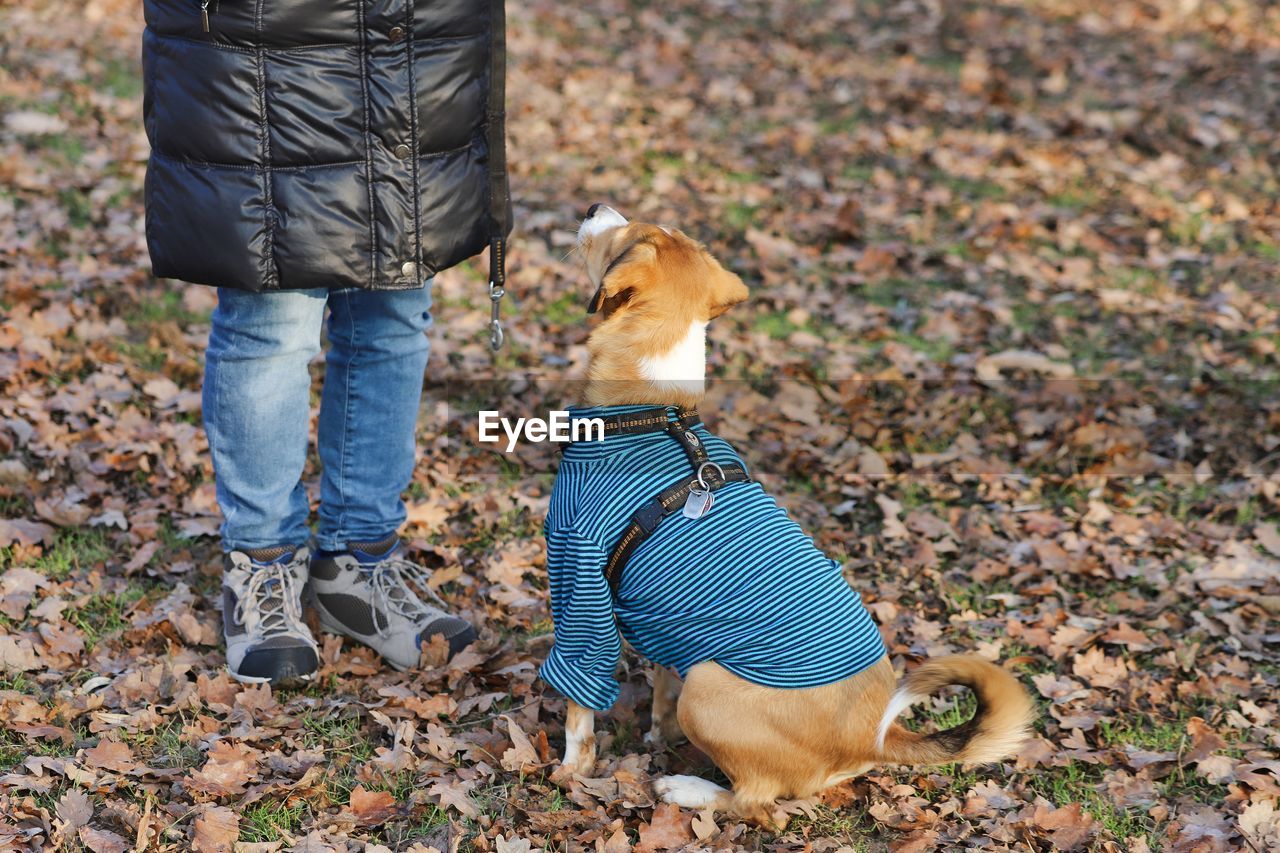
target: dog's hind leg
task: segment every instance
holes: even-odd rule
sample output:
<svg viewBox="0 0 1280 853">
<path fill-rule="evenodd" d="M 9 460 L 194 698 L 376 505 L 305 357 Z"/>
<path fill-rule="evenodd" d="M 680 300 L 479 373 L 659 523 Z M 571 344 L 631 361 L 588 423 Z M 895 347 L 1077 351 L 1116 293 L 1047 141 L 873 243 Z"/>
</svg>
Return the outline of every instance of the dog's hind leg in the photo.
<svg viewBox="0 0 1280 853">
<path fill-rule="evenodd" d="M 683 740 L 684 736 L 677 718 L 677 707 L 682 684 L 678 677 L 665 667 L 655 666 L 653 670 L 653 680 L 652 719 L 650 729 L 643 740 L 655 749 L 661 749 L 670 744 Z"/>
<path fill-rule="evenodd" d="M 712 809 L 719 812 L 735 814 L 748 822 L 776 832 L 784 829 L 788 820 L 786 813 L 778 806 L 776 792 L 768 791 L 729 790 L 709 780 L 689 775 L 671 775 L 658 778 L 654 783 L 654 791 L 662 801 L 693 810 Z"/>
<path fill-rule="evenodd" d="M 709 780 L 689 775 L 670 775 L 661 777 L 654 781 L 654 791 L 665 802 L 691 809 L 698 810 L 709 808 L 726 812 L 732 808 L 734 797 L 732 792 Z"/>
</svg>

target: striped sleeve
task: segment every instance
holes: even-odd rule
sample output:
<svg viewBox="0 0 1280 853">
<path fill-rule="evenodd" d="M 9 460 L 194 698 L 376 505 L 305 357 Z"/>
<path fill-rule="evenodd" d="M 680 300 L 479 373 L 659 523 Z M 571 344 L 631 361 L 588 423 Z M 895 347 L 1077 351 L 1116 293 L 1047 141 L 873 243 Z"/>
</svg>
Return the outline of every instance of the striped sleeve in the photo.
<svg viewBox="0 0 1280 853">
<path fill-rule="evenodd" d="M 547 562 L 554 630 L 554 644 L 540 671 L 541 678 L 565 696 L 581 705 L 599 711 L 607 711 L 616 700 L 620 691 L 614 674 L 621 652 L 621 641 L 613 610 L 612 595 L 602 571 L 608 556 L 596 545 L 571 528 L 548 532 L 547 538 Z"/>
</svg>

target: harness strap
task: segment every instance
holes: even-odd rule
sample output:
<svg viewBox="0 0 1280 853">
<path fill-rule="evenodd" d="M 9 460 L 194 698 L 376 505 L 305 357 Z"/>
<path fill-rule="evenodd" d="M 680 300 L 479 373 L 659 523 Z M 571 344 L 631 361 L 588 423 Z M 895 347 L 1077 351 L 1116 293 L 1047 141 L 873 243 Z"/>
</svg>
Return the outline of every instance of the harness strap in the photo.
<svg viewBox="0 0 1280 853">
<path fill-rule="evenodd" d="M 617 596 L 626 562 L 639 546 L 654 532 L 665 517 L 680 510 L 692 489 L 699 486 L 699 480 L 697 476 L 683 478 L 661 492 L 636 510 L 605 565 L 604 573 L 613 595 Z M 712 465 L 703 477 L 703 481 L 712 492 L 729 482 L 749 481 L 750 477 L 745 468 L 737 463 L 731 463 L 720 468 Z M 696 437 L 686 431 L 682 431 L 684 436 L 694 437 L 694 445 L 705 461 L 705 451 Z M 689 443 L 682 437 L 681 444 L 693 458 Z"/>
<path fill-rule="evenodd" d="M 686 428 L 680 420 L 670 421 L 665 430 L 677 440 L 697 473 L 708 460 L 708 456 L 702 442 L 695 433 Z"/>
<path fill-rule="evenodd" d="M 627 414 L 606 416 L 599 419 L 603 422 L 603 432 L 606 437 L 616 435 L 630 435 L 666 431 L 673 422 L 669 414 L 673 412 L 676 417 L 675 422 L 686 428 L 690 428 L 702 423 L 697 408 L 669 407 L 656 406 Z"/>
</svg>

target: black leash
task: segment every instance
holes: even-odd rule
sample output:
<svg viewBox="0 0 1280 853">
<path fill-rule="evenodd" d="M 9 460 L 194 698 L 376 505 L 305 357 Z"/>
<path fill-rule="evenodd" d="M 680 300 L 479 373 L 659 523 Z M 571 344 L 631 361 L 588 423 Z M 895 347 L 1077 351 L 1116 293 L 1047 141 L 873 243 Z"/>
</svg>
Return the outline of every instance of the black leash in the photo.
<svg viewBox="0 0 1280 853">
<path fill-rule="evenodd" d="M 505 131 L 505 73 L 506 57 L 505 0 L 490 0 L 491 54 L 486 136 L 488 153 L 489 225 L 489 295 L 491 302 L 491 316 L 489 327 L 491 349 L 496 352 L 503 344 L 505 336 L 500 319 L 500 304 L 506 293 L 505 251 L 507 238 L 511 229 L 510 221 L 511 209 L 506 162 Z"/>
<path fill-rule="evenodd" d="M 655 407 L 637 412 L 603 418 L 605 435 L 625 435 L 655 432 L 667 432 L 680 443 L 694 471 L 693 476 L 686 476 L 664 489 L 634 512 L 627 527 L 621 535 L 604 568 L 605 577 L 615 598 L 620 587 L 623 571 L 629 558 L 669 515 L 681 510 L 689 518 L 699 518 L 711 509 L 713 493 L 729 482 L 750 481 L 749 473 L 738 463 L 721 466 L 710 460 L 702 442 L 690 428 L 702 423 L 696 409 L 676 408 L 674 420 L 668 414 L 669 408 Z"/>
</svg>

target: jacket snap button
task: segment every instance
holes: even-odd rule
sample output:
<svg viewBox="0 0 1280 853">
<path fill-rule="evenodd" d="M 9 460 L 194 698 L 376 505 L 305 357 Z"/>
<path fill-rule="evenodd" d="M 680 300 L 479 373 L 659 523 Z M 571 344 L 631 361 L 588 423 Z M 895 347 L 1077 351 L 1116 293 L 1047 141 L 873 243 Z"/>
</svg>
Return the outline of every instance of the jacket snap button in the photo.
<svg viewBox="0 0 1280 853">
<path fill-rule="evenodd" d="M 414 262 L 406 262 L 402 264 L 401 271 L 403 276 L 407 277 L 411 277 L 415 275 L 417 270 L 417 264 Z"/>
<path fill-rule="evenodd" d="M 396 26 L 388 31 L 388 38 L 393 42 L 397 42 L 403 38 L 405 34 L 404 28 Z"/>
<path fill-rule="evenodd" d="M 396 146 L 393 153 L 398 159 L 406 159 L 410 157 L 412 152 L 409 146 L 404 144 L 401 144 Z"/>
</svg>

